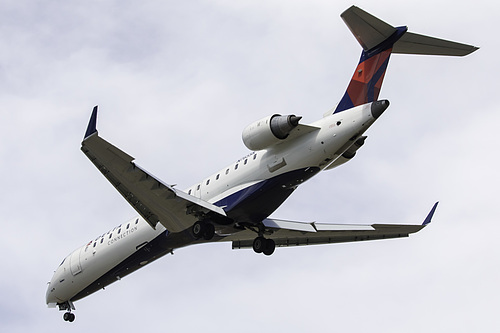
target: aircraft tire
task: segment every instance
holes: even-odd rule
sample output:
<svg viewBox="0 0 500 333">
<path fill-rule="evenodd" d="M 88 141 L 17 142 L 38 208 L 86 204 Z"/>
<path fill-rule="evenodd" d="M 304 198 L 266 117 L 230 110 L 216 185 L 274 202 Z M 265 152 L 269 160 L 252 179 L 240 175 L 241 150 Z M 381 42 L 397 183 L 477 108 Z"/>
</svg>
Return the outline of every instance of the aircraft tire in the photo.
<svg viewBox="0 0 500 333">
<path fill-rule="evenodd" d="M 204 239 L 207 240 L 211 240 L 213 237 L 215 233 L 215 228 L 213 224 L 209 223 L 205 223 L 205 230 L 203 236 Z"/>
<path fill-rule="evenodd" d="M 204 236 L 204 235 L 206 231 L 206 226 L 204 222 L 198 221 L 193 225 L 192 229 L 192 233 L 195 238 L 195 239 L 199 239 Z"/>
<path fill-rule="evenodd" d="M 73 313 L 67 312 L 63 315 L 63 319 L 64 321 L 73 322 L 75 319 L 75 315 Z"/>
<path fill-rule="evenodd" d="M 269 256 L 273 254 L 275 250 L 276 245 L 274 240 L 270 239 L 265 239 L 263 253 L 267 256 Z"/>
<path fill-rule="evenodd" d="M 253 242 L 253 250 L 257 253 L 262 253 L 264 250 L 266 242 L 266 239 L 263 237 L 258 236 L 260 237 L 255 238 Z"/>
</svg>

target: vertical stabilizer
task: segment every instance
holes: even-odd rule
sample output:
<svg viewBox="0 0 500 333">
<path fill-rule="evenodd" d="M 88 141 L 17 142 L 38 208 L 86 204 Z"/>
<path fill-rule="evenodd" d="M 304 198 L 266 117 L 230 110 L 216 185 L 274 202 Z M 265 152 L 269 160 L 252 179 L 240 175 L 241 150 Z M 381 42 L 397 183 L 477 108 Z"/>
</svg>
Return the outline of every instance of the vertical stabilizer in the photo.
<svg viewBox="0 0 500 333">
<path fill-rule="evenodd" d="M 471 53 L 478 49 L 477 47 L 413 33 L 407 32 L 407 27 L 394 27 L 357 7 L 353 6 L 340 15 L 363 49 L 360 60 L 345 93 L 334 112 L 335 113 L 377 100 L 379 95 L 391 53 L 459 56 L 463 56 Z"/>
</svg>

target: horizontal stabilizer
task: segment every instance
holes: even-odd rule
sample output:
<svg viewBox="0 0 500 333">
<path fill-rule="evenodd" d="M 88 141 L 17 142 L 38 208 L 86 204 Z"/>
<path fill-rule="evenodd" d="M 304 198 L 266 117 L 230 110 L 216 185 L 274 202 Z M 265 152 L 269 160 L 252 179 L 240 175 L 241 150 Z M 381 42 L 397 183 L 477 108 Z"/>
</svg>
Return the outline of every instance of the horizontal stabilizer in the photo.
<svg viewBox="0 0 500 333">
<path fill-rule="evenodd" d="M 408 32 L 399 40 L 394 45 L 392 53 L 407 54 L 433 55 L 452 56 L 465 56 L 479 49 L 480 48 L 474 46 L 450 41 L 423 35 Z"/>
<path fill-rule="evenodd" d="M 357 7 L 353 6 L 340 15 L 348 27 L 365 51 L 372 50 L 376 48 L 390 48 L 392 45 L 392 53 L 407 54 L 434 55 L 455 56 L 464 56 L 476 51 L 478 47 L 414 33 L 406 32 L 407 27 L 394 27 Z"/>
<path fill-rule="evenodd" d="M 374 48 L 383 42 L 396 32 L 396 28 L 355 6 L 352 6 L 341 14 L 341 17 L 359 43 L 365 51 L 367 51 Z"/>
</svg>

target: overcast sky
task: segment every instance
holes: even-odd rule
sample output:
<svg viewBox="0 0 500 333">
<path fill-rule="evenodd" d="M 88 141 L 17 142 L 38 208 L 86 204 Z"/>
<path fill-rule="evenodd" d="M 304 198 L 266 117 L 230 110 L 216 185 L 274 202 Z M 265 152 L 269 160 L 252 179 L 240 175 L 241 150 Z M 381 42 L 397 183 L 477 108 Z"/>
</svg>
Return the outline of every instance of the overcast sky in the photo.
<svg viewBox="0 0 500 333">
<path fill-rule="evenodd" d="M 241 132 L 248 123 L 274 113 L 303 115 L 303 123 L 313 122 L 340 100 L 357 63 L 361 49 L 338 15 L 354 3 L 343 1 L 6 1 L 0 2 L 0 173 L 2 190 L 1 219 L 0 332 L 74 332 L 159 330 L 173 332 L 337 331 L 342 332 L 491 332 L 499 329 L 499 192 L 497 127 L 500 122 L 498 103 L 498 2 L 492 1 L 359 1 L 355 4 L 395 26 L 407 25 L 410 31 L 477 45 L 482 49 L 465 58 L 454 58 L 393 55 L 380 97 L 390 99 L 391 106 L 367 133 L 367 141 L 354 160 L 340 168 L 320 174 L 297 190 L 272 216 L 307 221 L 365 223 L 421 223 L 436 200 L 441 202 L 431 226 L 407 239 L 280 249 L 268 258 L 248 250 L 232 250 L 229 243 L 198 246 L 181 249 L 76 304 L 76 320 L 72 325 L 62 321 L 62 313 L 45 307 L 46 284 L 62 259 L 71 251 L 137 214 L 80 151 L 80 144 L 93 106 L 99 104 L 99 134 L 138 159 L 138 163 L 168 183 L 184 189 L 248 153 L 241 140 Z"/>
</svg>

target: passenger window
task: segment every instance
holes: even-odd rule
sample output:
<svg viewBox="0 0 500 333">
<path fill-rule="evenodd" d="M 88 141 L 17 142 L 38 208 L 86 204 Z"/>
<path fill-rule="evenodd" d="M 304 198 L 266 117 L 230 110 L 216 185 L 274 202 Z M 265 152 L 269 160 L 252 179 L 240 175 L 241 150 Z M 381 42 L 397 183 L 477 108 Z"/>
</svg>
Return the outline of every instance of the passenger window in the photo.
<svg viewBox="0 0 500 333">
<path fill-rule="evenodd" d="M 239 169 L 238 168 L 238 164 L 235 165 L 235 170 Z"/>
<path fill-rule="evenodd" d="M 122 233 L 121 232 L 121 228 L 118 230 L 118 234 Z"/>
<path fill-rule="evenodd" d="M 220 175 L 221 174 L 217 174 L 216 179 L 217 181 L 219 179 Z"/>
<path fill-rule="evenodd" d="M 257 154 L 254 154 L 253 159 L 255 160 L 257 156 Z"/>
<path fill-rule="evenodd" d="M 112 233 L 109 235 L 109 239 L 113 238 L 112 237 Z"/>
<path fill-rule="evenodd" d="M 244 164 L 245 166 L 247 164 L 248 160 L 249 159 L 245 159 Z"/>
<path fill-rule="evenodd" d="M 128 224 L 127 225 L 126 229 L 129 229 L 130 225 L 130 223 Z"/>
<path fill-rule="evenodd" d="M 200 185 L 201 187 L 200 183 L 197 187 L 197 190 L 200 190 Z"/>
<path fill-rule="evenodd" d="M 95 242 L 94 241 L 93 247 L 95 248 L 97 243 Z"/>
<path fill-rule="evenodd" d="M 104 240 L 104 238 L 101 238 L 100 244 L 101 243 L 102 244 Z"/>
<path fill-rule="evenodd" d="M 189 195 L 191 195 L 192 190 L 190 189 L 188 192 Z"/>
<path fill-rule="evenodd" d="M 210 180 L 209 178 L 206 182 L 206 185 L 209 185 Z"/>
<path fill-rule="evenodd" d="M 139 221 L 139 219 L 136 219 L 135 224 L 137 225 Z"/>
<path fill-rule="evenodd" d="M 229 172 L 229 168 L 228 168 L 225 173 L 226 173 L 226 176 Z"/>
</svg>

